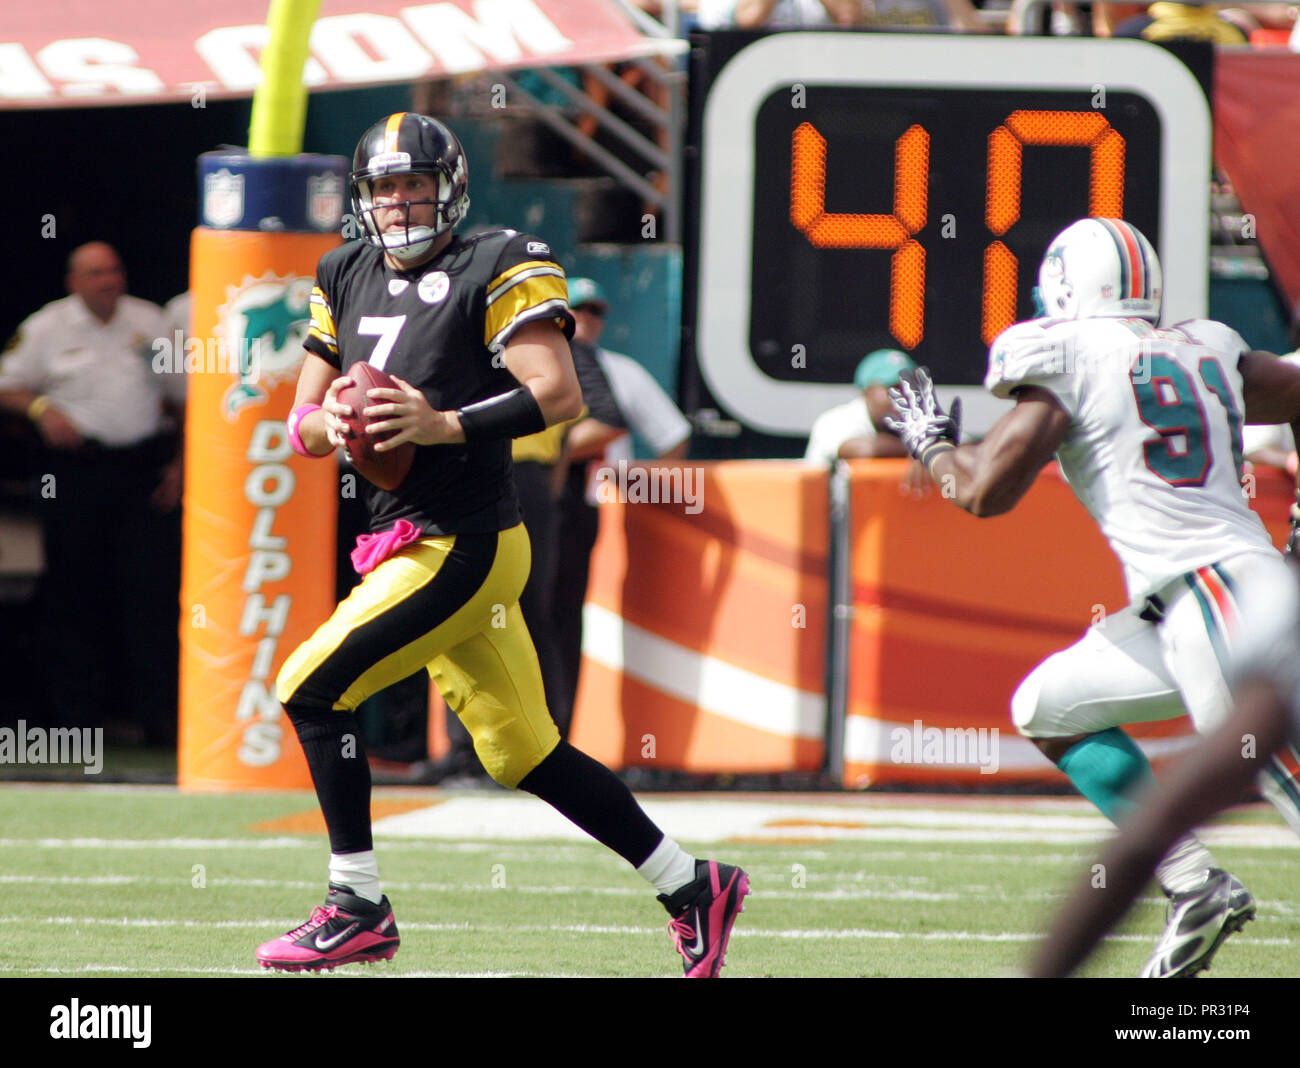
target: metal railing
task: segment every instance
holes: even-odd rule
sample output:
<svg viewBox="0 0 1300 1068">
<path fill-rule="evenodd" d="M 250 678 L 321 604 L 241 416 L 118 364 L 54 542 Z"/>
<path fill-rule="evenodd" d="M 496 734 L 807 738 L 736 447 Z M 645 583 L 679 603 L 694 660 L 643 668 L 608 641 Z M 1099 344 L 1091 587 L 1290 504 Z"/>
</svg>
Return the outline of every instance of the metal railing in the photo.
<svg viewBox="0 0 1300 1068">
<path fill-rule="evenodd" d="M 689 47 L 663 24 L 623 0 L 617 0 L 651 43 L 653 54 L 621 61 L 614 65 L 587 64 L 571 68 L 579 74 L 580 86 L 553 69 L 540 66 L 529 71 L 557 103 L 545 101 L 519 81 L 518 72 L 493 71 L 477 81 L 505 86 L 513 109 L 519 109 L 575 148 L 597 169 L 637 196 L 658 219 L 660 235 L 666 242 L 679 243 L 682 235 L 681 212 L 682 137 L 686 111 L 686 73 L 672 62 Z"/>
</svg>

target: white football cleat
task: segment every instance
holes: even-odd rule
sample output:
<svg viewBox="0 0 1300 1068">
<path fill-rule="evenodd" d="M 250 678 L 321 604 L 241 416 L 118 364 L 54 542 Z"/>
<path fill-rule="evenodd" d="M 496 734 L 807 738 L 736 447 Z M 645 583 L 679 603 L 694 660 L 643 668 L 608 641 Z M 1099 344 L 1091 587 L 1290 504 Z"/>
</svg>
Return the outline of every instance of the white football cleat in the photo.
<svg viewBox="0 0 1300 1068">
<path fill-rule="evenodd" d="M 1142 978 L 1190 978 L 1207 968 L 1224 940 L 1254 918 L 1256 907 L 1254 900 L 1242 883 L 1229 873 L 1213 867 L 1202 886 L 1195 890 L 1172 896 L 1167 926 L 1152 955 L 1138 976 Z"/>
</svg>

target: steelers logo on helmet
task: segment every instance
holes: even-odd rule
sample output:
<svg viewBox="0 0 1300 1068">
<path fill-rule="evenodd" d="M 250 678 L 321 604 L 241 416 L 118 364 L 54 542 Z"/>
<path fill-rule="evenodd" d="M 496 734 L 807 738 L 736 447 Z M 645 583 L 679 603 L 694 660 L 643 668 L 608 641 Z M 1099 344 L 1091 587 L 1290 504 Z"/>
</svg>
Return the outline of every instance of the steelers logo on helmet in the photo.
<svg viewBox="0 0 1300 1068">
<path fill-rule="evenodd" d="M 365 239 L 402 263 L 416 262 L 426 255 L 436 237 L 453 229 L 466 215 L 469 207 L 467 161 L 461 144 L 449 128 L 436 119 L 413 112 L 401 112 L 377 122 L 362 135 L 354 154 L 350 183 L 354 213 L 362 223 Z M 429 174 L 436 179 L 436 195 L 431 199 L 400 200 L 388 205 L 375 204 L 375 183 L 383 177 L 409 174 Z M 382 227 L 375 217 L 378 207 L 399 207 L 405 211 Z M 425 204 L 433 209 L 433 225 L 412 221 L 412 208 Z"/>
<path fill-rule="evenodd" d="M 1162 272 L 1157 254 L 1147 238 L 1127 221 L 1107 218 L 1088 218 L 1073 223 L 1052 240 L 1040 266 L 1036 297 L 1042 302 L 1043 314 L 1051 318 L 1072 319 L 1095 317 L 1134 317 L 1159 322 L 1162 304 Z"/>
</svg>

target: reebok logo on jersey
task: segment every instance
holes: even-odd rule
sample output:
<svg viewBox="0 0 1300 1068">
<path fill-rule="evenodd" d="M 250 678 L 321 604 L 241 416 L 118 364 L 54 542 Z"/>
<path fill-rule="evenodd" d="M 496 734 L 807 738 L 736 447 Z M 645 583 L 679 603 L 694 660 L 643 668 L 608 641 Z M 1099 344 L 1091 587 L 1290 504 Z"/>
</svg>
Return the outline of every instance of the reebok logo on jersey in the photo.
<svg viewBox="0 0 1300 1068">
<path fill-rule="evenodd" d="M 409 280 L 403 279 L 390 279 L 388 283 L 388 291 L 391 296 L 396 297 L 403 293 L 409 286 Z"/>
<path fill-rule="evenodd" d="M 542 242 L 529 242 L 526 246 L 526 250 L 529 254 L 538 255 L 549 255 L 551 250 L 547 244 Z"/>
</svg>

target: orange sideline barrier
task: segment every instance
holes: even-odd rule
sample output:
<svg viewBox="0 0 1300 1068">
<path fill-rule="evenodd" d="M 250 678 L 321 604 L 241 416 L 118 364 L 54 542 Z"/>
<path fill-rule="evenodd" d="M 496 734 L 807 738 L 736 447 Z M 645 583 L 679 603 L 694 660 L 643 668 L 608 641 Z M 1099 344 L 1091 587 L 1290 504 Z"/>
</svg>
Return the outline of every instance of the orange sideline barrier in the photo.
<svg viewBox="0 0 1300 1068">
<path fill-rule="evenodd" d="M 735 773 L 818 769 L 823 759 L 828 523 L 827 475 L 795 463 L 758 461 L 699 464 L 703 510 L 690 515 L 681 504 L 604 502 L 587 603 L 583 667 L 573 726 L 573 742 L 607 764 Z M 882 782 L 969 783 L 1065 780 L 1009 723 L 1009 699 L 1022 678 L 1045 656 L 1074 642 L 1092 621 L 1127 604 L 1118 561 L 1052 464 L 1013 512 L 997 519 L 976 520 L 933 492 L 923 501 L 900 495 L 903 461 L 871 461 L 852 465 L 851 555 L 853 616 L 850 639 L 845 784 L 860 787 Z M 1285 542 L 1292 489 L 1282 473 L 1262 468 L 1246 484 L 1277 545 Z M 1190 726 L 1180 719 L 1132 728 L 1156 759 L 1184 745 Z M 954 746 L 931 729 L 971 729 Z"/>
<path fill-rule="evenodd" d="M 283 660 L 332 612 L 338 473 L 334 459 L 311 461 L 291 452 L 284 423 L 293 399 L 316 262 L 341 240 L 337 234 L 293 234 L 199 228 L 192 241 L 192 338 L 204 347 L 193 355 L 214 358 L 207 372 L 190 374 L 186 440 L 179 786 L 191 791 L 310 787 L 310 778 L 293 730 L 274 695 L 274 679 Z M 235 365 L 248 336 L 265 338 L 256 352 L 256 375 Z M 206 339 L 224 339 L 225 346 L 207 345 Z"/>
<path fill-rule="evenodd" d="M 689 512 L 690 505 L 641 503 L 630 478 L 619 502 L 601 503 L 601 527 L 593 558 L 585 618 L 584 655 L 572 731 L 574 744 L 610 766 L 666 767 L 701 772 L 757 772 L 818 769 L 823 760 L 825 623 L 827 610 L 828 473 L 799 464 L 769 461 L 683 464 L 657 470 L 697 473 L 700 510 Z"/>
<path fill-rule="evenodd" d="M 1013 729 L 1009 713 L 1010 699 L 1020 681 L 1044 657 L 1075 642 L 1090 623 L 1128 603 L 1117 559 L 1053 463 L 1009 515 L 976 520 L 933 492 L 926 500 L 905 499 L 897 489 L 907 464 L 898 460 L 854 464 L 851 495 L 853 620 L 850 650 L 845 785 L 861 787 L 884 782 L 945 782 L 1064 781 L 1064 777 Z M 1255 473 L 1253 502 L 1279 546 L 1285 543 L 1291 488 L 1281 473 L 1266 469 Z M 1133 726 L 1150 756 L 1168 753 L 1191 733 L 1187 719 Z"/>
</svg>

